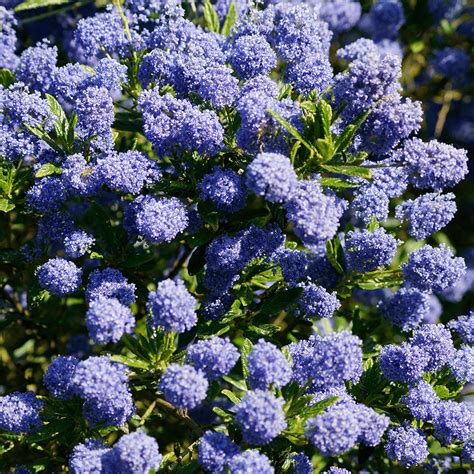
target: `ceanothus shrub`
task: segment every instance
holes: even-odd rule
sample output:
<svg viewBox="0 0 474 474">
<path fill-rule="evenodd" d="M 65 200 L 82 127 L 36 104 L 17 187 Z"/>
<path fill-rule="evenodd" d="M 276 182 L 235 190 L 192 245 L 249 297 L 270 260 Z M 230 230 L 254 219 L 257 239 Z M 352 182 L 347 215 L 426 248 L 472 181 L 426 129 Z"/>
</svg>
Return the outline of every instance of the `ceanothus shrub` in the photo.
<svg viewBox="0 0 474 474">
<path fill-rule="evenodd" d="M 460 113 L 458 128 L 449 109 L 457 110 L 469 73 L 464 15 L 455 5 L 431 0 L 412 12 L 398 0 L 378 0 L 369 8 L 355 0 L 327 0 L 321 4 L 208 0 L 192 3 L 128 0 L 77 8 L 78 4 L 8 0 L 0 6 L 0 274 L 2 297 L 0 301 L 0 465 L 3 472 L 46 472 L 147 474 L 151 472 L 272 473 L 427 472 L 442 465 L 457 470 L 473 461 L 474 413 L 464 399 L 464 386 L 474 383 L 473 315 L 462 300 L 474 287 L 473 250 L 456 251 L 449 238 L 456 213 L 465 209 L 457 187 L 468 174 L 467 151 L 443 140 L 443 126 L 466 139 L 466 121 Z M 423 54 L 432 64 L 414 75 L 409 70 L 413 54 Z M 435 125 L 428 113 L 441 102 Z M 432 26 L 415 22 L 423 15 Z"/>
</svg>

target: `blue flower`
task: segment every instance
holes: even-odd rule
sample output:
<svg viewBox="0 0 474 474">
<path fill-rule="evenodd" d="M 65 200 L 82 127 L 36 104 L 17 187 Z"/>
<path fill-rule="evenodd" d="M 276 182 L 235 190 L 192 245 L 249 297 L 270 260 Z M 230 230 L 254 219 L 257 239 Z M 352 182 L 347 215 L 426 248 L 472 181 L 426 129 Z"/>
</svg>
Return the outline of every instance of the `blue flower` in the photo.
<svg viewBox="0 0 474 474">
<path fill-rule="evenodd" d="M 147 307 L 151 314 L 149 320 L 150 327 L 161 327 L 168 331 L 174 331 L 178 333 L 184 332 L 192 328 L 197 323 L 196 309 L 196 300 L 189 292 L 181 280 L 175 281 L 168 279 L 158 283 L 156 291 L 150 292 Z"/>
<path fill-rule="evenodd" d="M 62 296 L 73 293 L 78 289 L 81 283 L 82 273 L 82 269 L 76 266 L 74 263 L 61 258 L 55 258 L 49 260 L 44 264 L 37 268 L 36 273 L 40 286 L 47 290 L 52 294 L 59 296 Z"/>
<path fill-rule="evenodd" d="M 160 390 L 162 391 L 165 398 L 176 407 L 182 409 L 191 409 L 196 407 L 205 399 L 208 386 L 208 382 L 203 372 L 189 365 L 170 364 L 167 368 L 165 373 L 161 378 L 159 385 Z"/>
<path fill-rule="evenodd" d="M 276 398 L 271 392 L 262 390 L 247 391 L 247 393 L 236 408 L 235 422 L 241 428 L 243 437 L 246 442 L 252 445 L 263 445 L 269 443 L 285 429 L 287 425 L 283 409 L 284 400 L 281 398 Z"/>
</svg>

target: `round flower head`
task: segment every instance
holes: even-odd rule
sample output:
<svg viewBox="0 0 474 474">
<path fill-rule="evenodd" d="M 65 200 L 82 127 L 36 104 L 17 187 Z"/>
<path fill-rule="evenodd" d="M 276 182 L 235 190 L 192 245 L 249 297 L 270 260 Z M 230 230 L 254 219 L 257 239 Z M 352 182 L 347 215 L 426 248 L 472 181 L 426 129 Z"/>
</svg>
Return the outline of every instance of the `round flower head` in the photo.
<svg viewBox="0 0 474 474">
<path fill-rule="evenodd" d="M 314 181 L 300 181 L 290 200 L 285 203 L 288 220 L 293 223 L 295 233 L 306 246 L 316 246 L 326 242 L 334 236 L 339 226 L 339 222 L 345 209 L 345 201 L 341 200 L 334 195 L 328 195 L 324 194 L 318 182 Z"/>
<path fill-rule="evenodd" d="M 372 219 L 375 218 L 378 222 L 382 222 L 387 219 L 389 212 L 389 199 L 386 193 L 379 188 L 373 185 L 369 185 L 359 189 L 354 198 L 350 206 L 350 210 L 356 219 L 360 220 L 364 225 L 369 225 Z"/>
<path fill-rule="evenodd" d="M 204 176 L 202 181 L 199 186 L 200 197 L 204 200 L 210 200 L 216 207 L 219 211 L 226 212 L 235 212 L 241 209 L 245 204 L 245 200 L 247 195 L 247 191 L 242 177 L 232 170 L 221 167 L 214 167 L 213 172 Z"/>
<path fill-rule="evenodd" d="M 151 243 L 159 244 L 165 242 L 169 242 L 186 229 L 189 222 L 186 208 L 180 200 L 174 197 L 170 198 L 156 198 L 149 195 L 145 196 L 141 196 L 131 203 L 127 208 L 126 217 L 131 224 L 130 228 Z"/>
<path fill-rule="evenodd" d="M 430 384 L 423 380 L 422 380 L 416 385 L 411 387 L 408 392 L 407 396 L 402 397 L 402 401 L 408 408 L 413 416 L 418 419 L 424 421 L 433 421 L 437 415 L 437 410 L 440 400 L 433 388 Z"/>
<path fill-rule="evenodd" d="M 466 442 L 463 448 L 463 450 L 461 454 L 461 457 L 464 461 L 472 463 L 474 462 L 474 440 L 473 440 Z"/>
<path fill-rule="evenodd" d="M 381 227 L 379 227 L 372 232 L 365 230 L 357 230 L 348 232 L 345 242 L 345 254 L 348 267 L 353 270 L 361 272 L 366 272 L 374 270 L 377 268 L 391 263 L 397 249 L 397 245 L 398 241 Z"/>
<path fill-rule="evenodd" d="M 390 418 L 386 415 L 377 413 L 375 410 L 362 404 L 357 404 L 356 407 L 355 412 L 359 426 L 360 432 L 358 439 L 359 442 L 369 446 L 376 446 L 380 443 L 383 436 L 390 423 Z"/>
<path fill-rule="evenodd" d="M 291 63 L 287 66 L 286 75 L 289 81 L 294 87 L 297 92 L 301 94 L 308 94 L 314 90 L 320 96 L 330 87 L 333 77 L 333 71 L 327 54 L 321 53 L 302 58 L 299 61 Z"/>
<path fill-rule="evenodd" d="M 176 99 L 169 92 L 162 97 L 158 88 L 140 93 L 139 104 L 143 117 L 145 137 L 152 143 L 158 155 L 168 155 L 175 152 L 196 151 L 201 155 L 215 155 L 223 146 L 223 129 L 215 112 L 207 110 L 202 111 L 187 100 Z"/>
<path fill-rule="evenodd" d="M 125 366 L 111 361 L 107 355 L 99 357 L 90 357 L 77 365 L 72 380 L 75 393 L 85 400 L 83 409 L 84 415 L 92 425 L 103 424 L 107 426 L 122 426 L 134 413 L 133 401 L 128 386 Z"/>
<path fill-rule="evenodd" d="M 402 3 L 398 0 L 377 0 L 373 5 L 369 13 L 375 38 L 381 38 L 385 37 L 392 38 L 396 37 L 400 28 L 405 22 L 404 12 Z"/>
<path fill-rule="evenodd" d="M 294 464 L 294 470 L 295 474 L 313 474 L 313 467 L 310 459 L 303 453 L 299 453 L 291 456 L 291 458 Z"/>
<path fill-rule="evenodd" d="M 445 188 L 451 188 L 457 184 L 464 178 L 468 171 L 467 166 L 467 154 L 466 150 L 456 148 L 450 145 L 433 140 L 426 143 L 417 138 L 405 141 L 403 148 L 394 152 L 394 158 L 399 161 L 409 169 L 409 180 L 415 186 L 421 189 L 431 189 L 439 191 Z"/>
<path fill-rule="evenodd" d="M 50 211 L 58 210 L 61 205 L 65 200 L 68 192 L 61 179 L 53 176 L 47 176 L 37 181 L 26 193 L 26 199 L 30 208 L 38 212 L 43 213 Z"/>
<path fill-rule="evenodd" d="M 48 40 L 44 40 L 35 45 L 24 50 L 20 56 L 20 62 L 15 71 L 15 76 L 16 80 L 22 82 L 32 90 L 37 90 L 43 92 L 49 92 L 49 91 L 56 67 L 56 63 L 58 54 L 58 50 L 56 46 L 50 47 Z"/>
<path fill-rule="evenodd" d="M 449 365 L 452 372 L 454 376 L 459 383 L 474 383 L 474 347 L 471 345 L 463 344 L 456 352 L 454 358 L 449 361 Z"/>
<path fill-rule="evenodd" d="M 258 196 L 263 196 L 268 202 L 279 203 L 287 201 L 290 197 L 297 184 L 297 177 L 292 164 L 289 158 L 283 155 L 275 153 L 259 153 L 256 157 L 248 166 L 246 174 L 246 185 Z"/>
<path fill-rule="evenodd" d="M 123 305 L 128 306 L 135 302 L 135 293 L 136 287 L 133 283 L 129 283 L 122 273 L 118 270 L 111 268 L 107 268 L 103 270 L 94 270 L 89 277 L 89 282 L 86 288 L 85 297 L 89 303 L 98 297 L 113 298 L 117 299 Z"/>
<path fill-rule="evenodd" d="M 196 307 L 196 299 L 191 295 L 182 281 L 168 279 L 158 283 L 156 291 L 150 292 L 147 305 L 147 309 L 151 314 L 149 320 L 150 327 L 162 327 L 167 331 L 174 331 L 178 333 L 182 333 L 190 329 L 196 324 L 197 318 L 195 307 Z"/>
<path fill-rule="evenodd" d="M 327 471 L 323 471 L 322 474 L 351 474 L 351 472 L 344 468 L 334 467 L 336 466 L 331 466 Z"/>
<path fill-rule="evenodd" d="M 445 195 L 440 195 L 436 193 L 429 193 L 419 197 L 414 200 L 407 200 L 396 207 L 396 219 L 405 220 L 409 221 L 408 231 L 411 236 L 418 240 L 422 240 L 445 227 L 452 219 L 457 210 L 453 193 L 449 193 Z"/>
<path fill-rule="evenodd" d="M 439 292 L 447 288 L 454 286 L 466 272 L 466 266 L 462 257 L 454 257 L 453 252 L 442 243 L 439 248 L 434 248 L 429 245 L 425 245 L 421 248 L 412 252 L 409 256 L 408 262 L 402 266 L 403 274 L 406 282 L 411 285 L 424 291 L 430 291 Z"/>
<path fill-rule="evenodd" d="M 353 447 L 357 442 L 360 431 L 356 416 L 353 411 L 353 403 L 340 403 L 331 406 L 323 413 L 309 420 L 306 425 L 306 436 L 311 443 L 325 456 L 335 456 L 344 453 Z"/>
<path fill-rule="evenodd" d="M 158 470 L 162 457 L 158 449 L 158 444 L 154 438 L 146 434 L 140 429 L 135 432 L 122 436 L 113 448 L 107 457 L 107 472 L 126 473 L 147 473 L 151 470 Z"/>
<path fill-rule="evenodd" d="M 69 398 L 74 395 L 74 387 L 72 384 L 72 377 L 79 361 L 76 357 L 61 356 L 56 358 L 51 362 L 43 379 L 44 383 L 53 397 L 64 399 Z"/>
<path fill-rule="evenodd" d="M 241 428 L 243 437 L 246 442 L 252 445 L 263 445 L 269 443 L 285 429 L 287 425 L 283 409 L 284 400 L 281 398 L 276 398 L 271 392 L 262 390 L 256 390 L 248 392 L 236 408 L 235 422 Z"/>
<path fill-rule="evenodd" d="M 360 3 L 350 0 L 335 0 L 333 1 L 329 1 L 322 3 L 320 13 L 321 19 L 328 23 L 330 30 L 336 33 L 340 33 L 349 30 L 357 24 L 360 18 L 362 10 Z"/>
<path fill-rule="evenodd" d="M 417 328 L 426 320 L 431 310 L 430 301 L 430 295 L 415 288 L 405 288 L 401 288 L 388 299 L 380 303 L 378 307 L 383 315 L 394 325 L 400 327 L 402 331 L 406 332 Z"/>
<path fill-rule="evenodd" d="M 103 468 L 107 466 L 108 454 L 112 450 L 101 441 L 96 439 L 88 439 L 83 443 L 75 446 L 69 459 L 69 469 L 74 474 L 90 474 L 104 472 Z"/>
<path fill-rule="evenodd" d="M 267 456 L 255 450 L 248 450 L 232 457 L 229 462 L 229 469 L 232 474 L 246 474 L 251 473 L 270 474 L 274 474 L 274 468 L 271 466 L 270 461 Z"/>
<path fill-rule="evenodd" d="M 123 153 L 110 153 L 98 161 L 98 170 L 104 183 L 111 189 L 126 193 L 139 194 L 144 186 L 151 184 L 159 179 L 161 174 L 157 167 L 156 163 L 141 153 L 136 151 L 131 151 Z"/>
<path fill-rule="evenodd" d="M 470 344 L 474 344 L 474 311 L 471 311 L 469 315 L 464 315 L 460 316 L 456 319 L 449 322 L 447 326 L 452 331 L 456 332 L 459 336 L 463 342 Z"/>
<path fill-rule="evenodd" d="M 301 315 L 308 320 L 312 318 L 329 318 L 333 317 L 335 311 L 340 308 L 340 303 L 335 292 L 331 293 L 327 292 L 324 287 L 316 285 L 311 282 L 297 284 L 299 287 L 303 288 L 303 292 L 297 302 L 297 314 Z"/>
<path fill-rule="evenodd" d="M 86 314 L 86 324 L 89 334 L 96 344 L 105 344 L 109 342 L 118 342 L 124 333 L 132 333 L 135 326 L 135 320 L 129 308 L 122 305 L 117 299 L 100 296 L 91 302 L 88 310 Z"/>
<path fill-rule="evenodd" d="M 89 140 L 92 148 L 101 151 L 107 152 L 113 148 L 112 126 L 115 118 L 113 106 L 113 101 L 107 89 L 103 87 L 92 86 L 80 91 L 75 101 L 75 108 L 78 118 L 76 129 L 81 140 Z"/>
<path fill-rule="evenodd" d="M 198 449 L 198 459 L 201 466 L 208 472 L 225 472 L 226 467 L 234 456 L 238 455 L 240 451 L 239 447 L 228 438 L 224 433 L 211 431 L 207 431 L 200 439 Z"/>
<path fill-rule="evenodd" d="M 461 48 L 457 47 L 446 47 L 448 48 L 439 49 L 434 51 L 434 56 L 432 60 L 432 64 L 436 72 L 453 79 L 463 79 L 463 76 L 469 71 L 470 59 L 469 55 Z"/>
<path fill-rule="evenodd" d="M 474 414 L 468 403 L 460 403 L 450 400 L 448 401 L 443 401 L 438 405 L 437 416 L 434 420 L 435 436 L 439 439 L 443 441 L 443 444 L 450 444 L 456 442 L 464 442 L 470 440 L 474 431 Z"/>
<path fill-rule="evenodd" d="M 428 358 L 426 369 L 428 371 L 435 371 L 441 369 L 454 356 L 455 350 L 450 332 L 441 324 L 427 324 L 416 330 L 410 341 L 412 347 L 417 347 L 422 350 L 427 354 Z"/>
<path fill-rule="evenodd" d="M 291 378 L 291 368 L 287 360 L 281 351 L 275 345 L 265 341 L 264 339 L 260 339 L 247 357 L 248 375 L 247 380 L 251 389 L 265 389 L 272 385 L 277 388 L 281 388 L 287 384 Z"/>
<path fill-rule="evenodd" d="M 43 407 L 43 402 L 37 399 L 35 394 L 31 391 L 23 393 L 16 392 L 0 397 L 0 429 L 17 433 L 27 433 L 40 427 L 42 421 L 40 417 L 40 412 Z"/>
<path fill-rule="evenodd" d="M 64 239 L 64 250 L 67 257 L 72 259 L 81 257 L 82 256 L 89 251 L 90 248 L 94 245 L 95 239 L 93 236 L 83 231 L 74 231 L 67 235 Z"/>
<path fill-rule="evenodd" d="M 62 165 L 61 179 L 64 185 L 72 195 L 84 197 L 94 195 L 98 193 L 102 185 L 102 179 L 96 166 L 86 161 L 85 157 L 81 153 L 67 156 Z"/>
<path fill-rule="evenodd" d="M 362 352 L 361 347 L 362 341 L 348 331 L 343 331 L 329 334 L 323 337 L 317 336 L 312 336 L 307 340 L 303 340 L 288 346 L 293 360 L 293 379 L 303 386 L 310 381 L 313 391 L 322 391 L 334 387 L 340 386 L 346 381 L 357 382 L 362 374 Z"/>
<path fill-rule="evenodd" d="M 237 38 L 235 42 L 231 45 L 228 56 L 228 59 L 234 70 L 242 79 L 249 79 L 261 75 L 267 75 L 277 64 L 275 53 L 263 35 L 244 35 Z"/>
<path fill-rule="evenodd" d="M 183 409 L 191 409 L 196 407 L 205 399 L 208 386 L 208 382 L 202 371 L 196 369 L 189 365 L 170 364 L 161 378 L 159 386 L 165 397 L 168 401 L 178 408 Z"/>
<path fill-rule="evenodd" d="M 37 268 L 36 273 L 40 286 L 54 295 L 61 296 L 73 293 L 78 289 L 81 283 L 82 270 L 75 265 L 74 263 L 61 258 L 54 258 Z"/>
<path fill-rule="evenodd" d="M 224 339 L 213 335 L 211 338 L 203 340 L 193 344 L 188 347 L 186 360 L 197 369 L 202 370 L 209 382 L 229 373 L 236 364 L 239 357 L 238 349 L 230 342 L 228 338 Z"/>
<path fill-rule="evenodd" d="M 388 433 L 388 441 L 385 447 L 386 454 L 392 461 L 397 462 L 408 468 L 421 463 L 428 457 L 428 445 L 424 436 L 420 429 L 418 430 L 408 425 L 391 428 Z"/>
<path fill-rule="evenodd" d="M 383 373 L 386 378 L 391 381 L 398 381 L 408 383 L 413 383 L 419 381 L 427 369 L 429 358 L 428 354 L 422 349 L 416 346 L 413 346 L 408 343 L 403 343 L 400 345 L 385 345 L 380 355 L 380 365 Z"/>
</svg>

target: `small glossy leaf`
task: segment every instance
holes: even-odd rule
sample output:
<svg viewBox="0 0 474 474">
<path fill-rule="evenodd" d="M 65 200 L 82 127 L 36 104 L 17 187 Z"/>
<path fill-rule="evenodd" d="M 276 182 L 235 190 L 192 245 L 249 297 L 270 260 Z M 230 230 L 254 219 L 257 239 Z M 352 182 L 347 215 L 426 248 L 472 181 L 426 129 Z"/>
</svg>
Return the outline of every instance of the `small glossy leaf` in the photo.
<svg viewBox="0 0 474 474">
<path fill-rule="evenodd" d="M 228 10 L 226 18 L 222 27 L 221 34 L 226 37 L 229 36 L 231 30 L 237 19 L 237 12 L 235 0 L 232 0 Z"/>
<path fill-rule="evenodd" d="M 65 4 L 70 3 L 70 0 L 26 0 L 15 7 L 15 12 L 19 12 L 23 11 L 52 6 L 61 5 Z"/>
<path fill-rule="evenodd" d="M 4 198 L 0 198 L 0 211 L 6 213 L 7 213 L 14 209 L 16 206 L 11 200 Z"/>
<path fill-rule="evenodd" d="M 209 0 L 205 0 L 203 6 L 203 12 L 205 23 L 208 29 L 212 32 L 219 33 L 220 26 L 220 22 L 219 17 L 213 6 Z"/>
<path fill-rule="evenodd" d="M 55 174 L 61 174 L 62 172 L 61 168 L 60 168 L 56 166 L 51 163 L 44 163 L 46 164 L 42 165 L 35 175 L 36 178 L 40 178 L 48 176 Z"/>
</svg>

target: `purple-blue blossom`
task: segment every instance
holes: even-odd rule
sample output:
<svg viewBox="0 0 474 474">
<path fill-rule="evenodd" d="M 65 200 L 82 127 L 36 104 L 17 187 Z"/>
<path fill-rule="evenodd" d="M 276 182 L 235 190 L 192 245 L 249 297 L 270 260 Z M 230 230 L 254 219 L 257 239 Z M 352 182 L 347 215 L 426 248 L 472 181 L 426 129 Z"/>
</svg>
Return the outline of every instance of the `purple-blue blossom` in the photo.
<svg viewBox="0 0 474 474">
<path fill-rule="evenodd" d="M 380 227 L 372 231 L 362 229 L 357 229 L 347 233 L 345 241 L 345 255 L 347 264 L 349 269 L 360 272 L 368 272 L 391 263 L 395 255 L 399 241 L 395 238 L 383 228 Z"/>
<path fill-rule="evenodd" d="M 148 322 L 151 328 L 161 327 L 166 331 L 174 331 L 178 333 L 182 333 L 192 328 L 197 323 L 196 306 L 196 300 L 187 289 L 183 281 L 167 279 L 158 283 L 156 291 L 149 292 L 147 308 L 150 313 Z"/>
<path fill-rule="evenodd" d="M 272 392 L 263 390 L 255 390 L 247 392 L 236 408 L 235 422 L 241 428 L 243 437 L 246 442 L 251 445 L 264 445 L 269 443 L 285 429 L 287 425 L 283 409 L 284 399 L 275 397 Z"/>
<path fill-rule="evenodd" d="M 466 272 L 466 266 L 463 258 L 459 257 L 454 257 L 452 250 L 441 244 L 437 249 L 429 245 L 425 245 L 421 248 L 410 253 L 408 262 L 402 265 L 402 269 L 404 278 L 407 283 L 423 291 L 432 292 L 430 291 L 439 292 L 456 284 Z"/>
<path fill-rule="evenodd" d="M 159 387 L 167 401 L 168 401 L 178 408 L 183 409 L 191 409 L 196 407 L 205 399 L 208 386 L 208 381 L 201 370 L 195 368 L 189 365 L 180 365 L 175 363 L 168 366 L 159 383 Z"/>
<path fill-rule="evenodd" d="M 62 296 L 76 292 L 81 284 L 82 276 L 82 269 L 77 266 L 72 262 L 61 258 L 53 258 L 37 268 L 36 273 L 40 286 L 55 295 Z"/>
<path fill-rule="evenodd" d="M 135 326 L 135 320 L 129 308 L 121 303 L 116 298 L 109 298 L 100 296 L 91 302 L 86 314 L 86 326 L 90 336 L 96 344 L 105 344 L 111 342 L 117 343 L 125 333 L 131 334 Z"/>
<path fill-rule="evenodd" d="M 282 388 L 290 381 L 292 372 L 288 361 L 280 349 L 272 343 L 268 342 L 263 339 L 259 339 L 257 343 L 253 346 L 252 351 L 248 354 L 247 359 L 248 374 L 247 379 L 249 385 L 251 389 L 267 389 L 270 385 L 278 388 Z"/>
<path fill-rule="evenodd" d="M 222 338 L 213 336 L 208 339 L 201 340 L 189 346 L 187 352 L 186 361 L 204 373 L 209 381 L 211 381 L 228 374 L 233 369 L 239 358 L 239 353 L 237 348 L 232 344 L 228 338 Z"/>
</svg>

